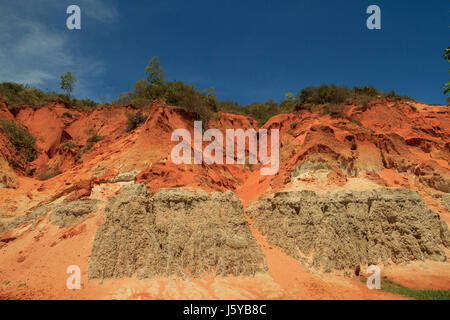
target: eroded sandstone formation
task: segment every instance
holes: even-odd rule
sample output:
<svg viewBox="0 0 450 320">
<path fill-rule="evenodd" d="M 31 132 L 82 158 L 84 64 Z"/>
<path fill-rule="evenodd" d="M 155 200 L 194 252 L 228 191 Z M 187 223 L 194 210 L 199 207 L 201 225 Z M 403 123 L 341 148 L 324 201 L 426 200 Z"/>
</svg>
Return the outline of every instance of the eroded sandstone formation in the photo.
<svg viewBox="0 0 450 320">
<path fill-rule="evenodd" d="M 446 223 L 441 220 L 438 214 L 428 208 L 417 193 L 407 189 L 381 188 L 367 191 L 339 191 L 317 192 L 304 190 L 279 192 L 254 202 L 246 212 L 254 222 L 254 226 L 267 237 L 268 242 L 281 248 L 287 253 L 305 264 L 326 271 L 356 267 L 361 264 L 376 264 L 390 261 L 400 263 L 415 260 L 423 260 L 427 258 L 445 262 L 446 258 L 442 246 L 450 247 L 450 233 Z"/>
<path fill-rule="evenodd" d="M 123 187 L 119 196 L 110 200 L 106 208 L 106 222 L 97 231 L 89 264 L 89 279 L 105 278 L 132 277 L 137 273 L 138 278 L 149 278 L 156 275 L 199 276 L 205 272 L 223 276 L 230 275 L 252 275 L 265 269 L 265 259 L 260 248 L 251 233 L 239 198 L 230 191 L 223 193 L 216 192 L 209 196 L 205 191 L 189 191 L 181 189 L 162 189 L 151 197 L 144 184 L 134 184 Z"/>
</svg>

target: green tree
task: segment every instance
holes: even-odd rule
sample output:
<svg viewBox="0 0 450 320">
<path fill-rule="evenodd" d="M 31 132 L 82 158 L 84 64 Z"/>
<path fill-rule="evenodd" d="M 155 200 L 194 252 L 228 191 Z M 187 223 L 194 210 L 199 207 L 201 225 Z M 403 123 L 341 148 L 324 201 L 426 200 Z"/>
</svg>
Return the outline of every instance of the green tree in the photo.
<svg viewBox="0 0 450 320">
<path fill-rule="evenodd" d="M 68 71 L 65 75 L 61 76 L 61 81 L 60 85 L 62 90 L 66 91 L 70 98 L 70 96 L 73 90 L 74 84 L 75 84 L 77 80 L 76 77 L 69 72 Z"/>
<path fill-rule="evenodd" d="M 147 75 L 147 79 L 150 84 L 163 85 L 166 81 L 164 71 L 160 65 L 160 61 L 159 57 L 152 57 L 145 71 Z"/>
<path fill-rule="evenodd" d="M 446 61 L 450 62 L 450 47 L 449 47 L 445 49 L 445 54 L 444 52 L 443 57 Z M 446 93 L 450 92 L 450 82 L 448 82 L 444 85 L 443 89 L 445 90 L 444 93 L 444 94 L 448 94 Z M 448 71 L 450 72 L 450 68 Z"/>
</svg>

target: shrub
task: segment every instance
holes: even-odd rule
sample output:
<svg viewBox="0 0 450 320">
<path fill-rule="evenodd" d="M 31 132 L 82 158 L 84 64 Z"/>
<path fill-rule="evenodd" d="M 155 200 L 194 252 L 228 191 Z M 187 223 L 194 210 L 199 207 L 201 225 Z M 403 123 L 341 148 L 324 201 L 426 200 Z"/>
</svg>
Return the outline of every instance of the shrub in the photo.
<svg viewBox="0 0 450 320">
<path fill-rule="evenodd" d="M 32 161 L 36 158 L 36 153 L 35 146 L 36 138 L 31 135 L 25 127 L 12 121 L 3 121 L 2 126 L 5 133 L 9 140 L 16 150 L 24 154 L 27 161 Z"/>
<path fill-rule="evenodd" d="M 342 105 L 334 104 L 327 104 L 322 108 L 321 112 L 323 116 L 324 115 L 340 113 L 342 112 L 343 107 Z"/>
<path fill-rule="evenodd" d="M 86 111 L 94 109 L 98 106 L 98 103 L 90 99 L 72 99 L 69 103 L 77 109 L 82 111 Z"/>
<path fill-rule="evenodd" d="M 218 102 L 216 97 L 214 88 L 207 89 L 203 92 L 191 85 L 187 85 L 181 81 L 173 81 L 169 82 L 165 80 L 164 71 L 160 65 L 160 61 L 158 57 L 153 57 L 146 69 L 147 79 L 140 79 L 134 85 L 131 92 L 124 93 L 113 103 L 118 104 L 131 104 L 141 108 L 156 100 L 162 100 L 170 105 L 177 106 L 189 111 L 193 112 L 198 120 L 202 120 L 206 125 L 212 117 L 214 113 L 218 111 Z"/>
<path fill-rule="evenodd" d="M 310 112 L 312 112 L 313 106 L 310 104 L 297 104 L 294 109 L 295 111 L 299 111 L 306 110 Z"/>
<path fill-rule="evenodd" d="M 400 96 L 398 96 L 394 90 L 389 91 L 387 94 L 386 92 L 386 97 L 393 100 L 400 100 Z"/>
<path fill-rule="evenodd" d="M 229 113 L 239 114 L 244 115 L 246 114 L 245 109 L 245 108 L 237 103 L 232 101 L 227 100 L 225 101 L 220 101 L 217 106 L 219 111 Z"/>
<path fill-rule="evenodd" d="M 70 95 L 53 92 L 45 92 L 32 86 L 24 85 L 12 82 L 2 82 L 0 85 L 0 96 L 6 100 L 10 109 L 15 109 L 23 105 L 40 106 L 53 102 L 62 102 L 68 106 L 82 111 L 86 111 L 94 108 L 98 105 L 96 102 L 89 99 L 83 99 L 71 98 Z"/>
<path fill-rule="evenodd" d="M 355 86 L 353 90 L 356 95 L 364 95 L 370 97 L 374 97 L 378 96 L 381 92 L 375 88 L 371 86 L 360 87 L 356 86 Z"/>
<path fill-rule="evenodd" d="M 333 84 L 329 86 L 325 84 L 318 87 L 309 87 L 301 90 L 294 100 L 295 102 L 295 110 L 301 110 L 309 108 L 304 106 L 311 106 L 327 104 L 333 104 L 338 105 L 346 103 L 353 104 L 361 106 L 364 112 L 367 108 L 370 101 L 378 97 L 385 98 L 396 101 L 401 100 L 414 100 L 407 96 L 401 96 L 396 94 L 393 90 L 385 94 L 371 86 L 355 86 L 352 90 L 348 88 L 337 86 Z"/>
<path fill-rule="evenodd" d="M 65 151 L 68 150 L 72 150 L 72 151 L 76 149 L 77 148 L 77 144 L 72 140 L 69 140 L 61 144 L 60 149 Z"/>
<path fill-rule="evenodd" d="M 361 98 L 360 96 L 358 100 L 357 98 L 356 104 L 361 106 L 361 110 L 364 111 L 366 111 L 367 110 L 369 106 L 370 98 L 369 96 L 362 96 Z"/>
<path fill-rule="evenodd" d="M 146 121 L 146 117 L 143 115 L 141 111 L 136 112 L 138 113 L 128 113 L 126 114 L 127 118 L 127 126 L 126 131 L 129 132 L 134 130 L 140 126 Z"/>
<path fill-rule="evenodd" d="M 196 116 L 196 120 L 200 120 L 206 125 L 211 118 L 214 112 L 211 107 L 207 102 L 204 96 L 199 92 L 195 90 L 193 86 L 189 86 L 187 90 L 185 90 L 182 96 L 180 101 L 177 105 L 187 110 L 193 111 Z"/>
<path fill-rule="evenodd" d="M 84 151 L 88 151 L 98 142 L 104 139 L 106 137 L 101 136 L 96 133 L 94 133 L 88 138 L 85 148 L 84 146 Z"/>
<path fill-rule="evenodd" d="M 392 90 L 387 93 L 383 95 L 390 100 L 398 101 L 400 100 L 404 100 L 415 101 L 414 99 L 408 96 L 404 95 L 399 95 L 393 90 Z"/>
<path fill-rule="evenodd" d="M 198 120 L 202 120 L 205 124 L 209 122 L 214 112 L 218 110 L 218 103 L 213 89 L 209 89 L 203 92 L 197 89 L 192 85 L 187 85 L 180 81 L 166 82 L 162 83 L 156 82 L 152 83 L 145 79 L 142 79 L 137 81 L 133 87 L 133 91 L 122 94 L 116 101 L 113 101 L 114 104 L 131 104 L 138 108 L 142 108 L 154 101 L 161 100 L 165 101 L 167 104 L 180 107 L 184 109 L 195 113 Z"/>
<path fill-rule="evenodd" d="M 443 57 L 446 62 L 450 62 L 450 47 L 447 47 L 444 52 Z M 444 88 L 444 94 L 448 94 L 450 91 L 450 82 L 448 82 L 444 85 L 443 90 Z M 448 99 L 447 97 L 447 102 L 449 102 L 450 100 L 450 96 Z M 450 68 L 448 70 L 450 73 Z"/>
<path fill-rule="evenodd" d="M 335 104 L 340 104 L 346 101 L 347 98 L 351 97 L 352 91 L 345 87 L 339 87 L 333 84 L 329 86 L 325 84 L 318 87 L 309 87 L 304 89 L 298 94 L 297 99 L 298 104 L 305 104 L 309 103 L 314 105 L 330 103 Z"/>
<path fill-rule="evenodd" d="M 255 103 L 245 106 L 240 105 L 234 102 L 228 101 L 222 102 L 218 102 L 218 109 L 223 112 L 246 115 L 251 117 L 257 121 L 259 126 L 263 125 L 272 117 L 278 114 L 290 112 L 294 110 L 294 104 L 290 100 L 287 104 L 285 100 L 279 104 L 274 101 L 270 100 L 261 104 Z"/>
<path fill-rule="evenodd" d="M 49 95 L 41 90 L 36 88 L 12 82 L 2 82 L 0 85 L 0 96 L 6 100 L 11 108 L 23 105 L 31 105 L 35 106 L 44 104 L 49 102 Z"/>
<path fill-rule="evenodd" d="M 245 107 L 246 111 L 246 113 L 258 121 L 258 126 L 261 126 L 265 124 L 269 119 L 277 114 L 281 113 L 277 105 L 268 103 L 262 104 L 256 104 L 256 103 Z"/>
</svg>

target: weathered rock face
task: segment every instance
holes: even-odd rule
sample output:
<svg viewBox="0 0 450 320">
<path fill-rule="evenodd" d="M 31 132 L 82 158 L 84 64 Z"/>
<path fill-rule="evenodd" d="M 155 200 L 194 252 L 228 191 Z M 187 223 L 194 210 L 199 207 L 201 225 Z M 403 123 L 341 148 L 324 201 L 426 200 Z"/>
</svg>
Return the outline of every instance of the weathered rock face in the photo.
<svg viewBox="0 0 450 320">
<path fill-rule="evenodd" d="M 446 256 L 441 247 L 450 245 L 449 240 L 450 233 L 446 223 L 442 221 L 437 213 L 428 209 L 418 194 L 412 190 L 383 188 L 366 191 L 335 191 L 331 192 L 289 191 L 276 193 L 253 203 L 247 211 L 255 225 L 271 244 L 281 247 L 286 253 L 309 265 L 327 272 L 336 269 L 352 268 L 362 264 L 374 264 L 391 260 L 396 263 L 429 258 L 435 260 L 446 261 Z"/>
<path fill-rule="evenodd" d="M 440 200 L 441 204 L 445 206 L 446 208 L 450 210 L 450 194 L 443 194 L 442 196 L 441 194 Z"/>
<path fill-rule="evenodd" d="M 37 206 L 28 213 L 24 215 L 17 216 L 7 222 L 7 221 L 0 219 L 0 234 L 8 230 L 16 228 L 26 223 L 33 222 L 40 217 L 50 212 L 50 219 L 53 224 L 61 228 L 65 228 L 81 221 L 95 211 L 96 208 L 99 203 L 99 200 L 84 199 L 86 200 L 80 200 L 69 202 L 51 203 Z"/>
<path fill-rule="evenodd" d="M 107 180 L 107 184 L 108 183 L 129 182 L 134 180 L 137 175 L 139 174 L 139 170 L 132 170 L 134 171 L 120 173 L 116 176 L 112 177 Z"/>
<path fill-rule="evenodd" d="M 38 218 L 46 214 L 47 212 L 47 207 L 45 206 L 38 206 L 31 210 L 32 211 L 27 214 L 14 217 L 14 218 L 9 221 L 8 222 L 0 219 L 0 234 L 8 230 L 13 229 L 22 225 L 29 222 L 34 221 Z"/>
<path fill-rule="evenodd" d="M 52 223 L 62 228 L 67 227 L 79 222 L 85 218 L 94 211 L 99 201 L 87 199 L 85 200 L 78 200 L 66 203 L 65 202 L 51 205 L 49 207 L 51 211 L 51 215 L 50 216 Z"/>
<path fill-rule="evenodd" d="M 14 171 L 9 165 L 9 164 L 6 160 L 1 154 L 0 157 L 0 188 L 17 188 L 19 184 L 18 178 L 17 177 Z"/>
<path fill-rule="evenodd" d="M 148 278 L 157 275 L 198 276 L 205 272 L 213 272 L 217 275 L 251 275 L 266 269 L 264 255 L 251 233 L 239 198 L 231 192 L 215 193 L 211 197 L 204 191 L 188 191 L 181 189 L 161 189 L 154 196 L 150 196 L 144 184 L 134 184 L 123 187 L 119 196 L 110 200 L 106 209 L 106 223 L 100 226 L 95 237 L 91 258 L 89 262 L 89 279 L 124 277 L 132 277 L 137 273 L 138 278 Z"/>
</svg>

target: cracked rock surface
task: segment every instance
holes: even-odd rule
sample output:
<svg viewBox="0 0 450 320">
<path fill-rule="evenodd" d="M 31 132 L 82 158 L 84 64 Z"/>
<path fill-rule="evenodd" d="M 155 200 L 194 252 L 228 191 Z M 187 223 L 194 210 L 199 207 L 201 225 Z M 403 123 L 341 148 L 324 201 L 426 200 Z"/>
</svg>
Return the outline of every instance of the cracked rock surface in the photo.
<svg viewBox="0 0 450 320">
<path fill-rule="evenodd" d="M 230 275 L 252 275 L 266 269 L 265 258 L 258 244 L 252 235 L 244 214 L 241 202 L 235 194 L 229 191 L 222 193 L 216 192 L 209 196 L 205 191 L 191 191 L 180 189 L 162 189 L 151 197 L 143 183 L 124 186 L 118 196 L 110 200 L 106 208 L 106 222 L 97 230 L 89 264 L 89 279 L 98 279 L 128 277 L 149 278 L 156 275 L 199 276 L 205 272 L 223 276 Z"/>
</svg>

